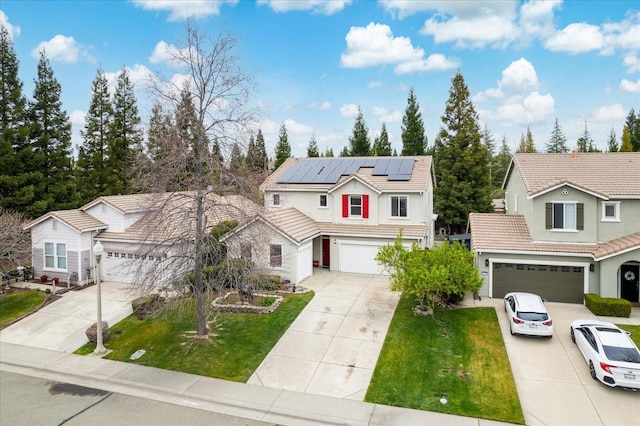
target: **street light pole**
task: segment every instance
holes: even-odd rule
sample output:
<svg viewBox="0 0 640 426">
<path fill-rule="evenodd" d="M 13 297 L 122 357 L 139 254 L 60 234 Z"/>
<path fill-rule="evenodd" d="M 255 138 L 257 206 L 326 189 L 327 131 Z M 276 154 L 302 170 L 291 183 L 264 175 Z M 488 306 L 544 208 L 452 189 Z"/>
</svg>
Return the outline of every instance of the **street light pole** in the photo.
<svg viewBox="0 0 640 426">
<path fill-rule="evenodd" d="M 94 355 L 103 355 L 106 353 L 106 349 L 103 344 L 102 317 L 101 292 L 101 288 L 100 263 L 103 251 L 103 247 L 100 241 L 96 241 L 96 243 L 93 248 L 94 254 L 96 260 L 97 266 L 96 280 L 97 288 L 97 340 L 96 347 L 94 351 Z"/>
</svg>

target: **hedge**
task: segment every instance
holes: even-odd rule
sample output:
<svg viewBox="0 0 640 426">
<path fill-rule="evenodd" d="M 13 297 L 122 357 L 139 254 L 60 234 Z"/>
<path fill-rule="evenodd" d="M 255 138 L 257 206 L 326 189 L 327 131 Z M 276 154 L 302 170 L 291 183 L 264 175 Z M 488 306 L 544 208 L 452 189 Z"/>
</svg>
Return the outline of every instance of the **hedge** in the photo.
<svg viewBox="0 0 640 426">
<path fill-rule="evenodd" d="M 631 301 L 619 298 L 604 298 L 592 293 L 585 294 L 585 303 L 587 308 L 596 315 L 601 316 L 624 317 L 630 317 L 632 309 Z"/>
</svg>

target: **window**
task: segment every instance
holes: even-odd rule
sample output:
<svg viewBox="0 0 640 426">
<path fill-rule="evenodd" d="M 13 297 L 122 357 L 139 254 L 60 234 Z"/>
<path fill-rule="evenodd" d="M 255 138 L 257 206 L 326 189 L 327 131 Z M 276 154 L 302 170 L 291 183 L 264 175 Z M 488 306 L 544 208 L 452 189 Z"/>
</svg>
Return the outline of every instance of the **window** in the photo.
<svg viewBox="0 0 640 426">
<path fill-rule="evenodd" d="M 362 214 L 362 197 L 359 195 L 351 195 L 349 198 L 349 208 L 350 216 L 361 216 Z"/>
<path fill-rule="evenodd" d="M 319 201 L 318 206 L 321 207 L 327 207 L 328 205 L 327 195 L 325 194 L 320 194 L 319 197 Z"/>
<path fill-rule="evenodd" d="M 67 266 L 66 244 L 60 243 L 45 243 L 45 268 L 52 269 L 66 270 Z"/>
<path fill-rule="evenodd" d="M 282 267 L 283 263 L 282 262 L 282 245 L 278 244 L 271 244 L 270 247 L 270 266 L 273 267 Z"/>
<path fill-rule="evenodd" d="M 584 204 L 575 202 L 554 202 L 550 203 L 546 203 L 546 229 L 570 231 L 580 230 L 584 230 Z"/>
<path fill-rule="evenodd" d="M 273 206 L 279 206 L 281 205 L 280 200 L 280 194 L 273 194 L 272 198 L 272 202 Z"/>
<path fill-rule="evenodd" d="M 408 201 L 406 196 L 391 196 L 391 217 L 399 217 L 406 218 L 408 215 L 407 207 Z"/>
<path fill-rule="evenodd" d="M 613 222 L 616 221 L 620 221 L 620 202 L 602 202 L 602 221 L 609 221 Z"/>
<path fill-rule="evenodd" d="M 242 242 L 240 244 L 240 256 L 243 258 L 251 260 L 252 258 L 252 246 L 250 243 Z"/>
</svg>

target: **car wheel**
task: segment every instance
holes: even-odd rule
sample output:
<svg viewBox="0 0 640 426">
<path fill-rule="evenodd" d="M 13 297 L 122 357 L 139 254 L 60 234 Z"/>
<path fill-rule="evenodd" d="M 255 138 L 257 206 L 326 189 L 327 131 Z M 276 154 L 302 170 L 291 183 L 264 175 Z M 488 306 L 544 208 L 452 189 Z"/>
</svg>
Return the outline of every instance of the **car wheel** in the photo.
<svg viewBox="0 0 640 426">
<path fill-rule="evenodd" d="M 571 328 L 570 333 L 571 339 L 574 344 L 576 343 L 574 330 L 575 329 Z"/>
<path fill-rule="evenodd" d="M 597 376 L 596 373 L 595 368 L 592 361 L 589 361 L 589 368 L 591 376 L 594 380 L 597 380 Z"/>
</svg>

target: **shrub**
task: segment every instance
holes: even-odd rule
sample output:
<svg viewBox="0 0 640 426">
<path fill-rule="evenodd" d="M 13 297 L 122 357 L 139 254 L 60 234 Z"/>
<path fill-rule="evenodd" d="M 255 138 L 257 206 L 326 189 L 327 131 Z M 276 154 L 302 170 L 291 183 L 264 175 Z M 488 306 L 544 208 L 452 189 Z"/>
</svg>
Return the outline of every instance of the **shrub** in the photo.
<svg viewBox="0 0 640 426">
<path fill-rule="evenodd" d="M 626 317 L 630 317 L 632 309 L 631 301 L 619 298 L 604 298 L 592 293 L 585 294 L 585 305 L 590 311 L 596 315 L 601 316 Z"/>
<path fill-rule="evenodd" d="M 97 342 L 97 322 L 94 322 L 91 326 L 86 329 L 85 333 L 89 341 L 90 342 L 96 344 Z M 107 321 L 102 320 L 102 330 L 103 342 L 107 342 L 110 338 L 110 334 L 109 327 Z"/>
<path fill-rule="evenodd" d="M 259 305 L 262 307 L 267 307 L 273 305 L 273 302 L 274 304 L 276 300 L 275 297 L 270 296 L 266 296 L 261 299 Z"/>
<path fill-rule="evenodd" d="M 247 283 L 257 288 L 266 291 L 275 291 L 279 289 L 281 280 L 280 276 L 261 273 L 256 273 L 247 277 Z"/>
<path fill-rule="evenodd" d="M 132 308 L 133 312 L 139 320 L 143 320 L 158 311 L 164 305 L 165 299 L 158 294 L 152 294 L 147 296 L 137 298 L 132 301 Z"/>
</svg>

